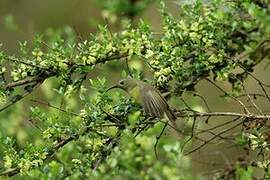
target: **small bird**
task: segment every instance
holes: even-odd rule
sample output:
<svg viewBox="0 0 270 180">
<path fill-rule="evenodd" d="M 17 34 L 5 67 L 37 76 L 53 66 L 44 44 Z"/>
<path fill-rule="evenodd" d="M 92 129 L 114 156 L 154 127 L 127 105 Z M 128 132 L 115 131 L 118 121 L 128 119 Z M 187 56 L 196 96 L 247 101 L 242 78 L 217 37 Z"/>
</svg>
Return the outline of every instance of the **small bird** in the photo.
<svg viewBox="0 0 270 180">
<path fill-rule="evenodd" d="M 144 113 L 152 117 L 157 117 L 162 118 L 165 114 L 167 117 L 173 124 L 175 127 L 176 123 L 175 122 L 177 118 L 171 109 L 166 100 L 162 95 L 159 90 L 158 90 L 149 84 L 145 82 L 129 77 L 126 78 L 121 80 L 120 80 L 117 85 L 110 87 L 107 91 L 114 88 L 119 88 L 124 90 L 125 91 L 134 98 L 135 102 L 143 106 Z"/>
</svg>

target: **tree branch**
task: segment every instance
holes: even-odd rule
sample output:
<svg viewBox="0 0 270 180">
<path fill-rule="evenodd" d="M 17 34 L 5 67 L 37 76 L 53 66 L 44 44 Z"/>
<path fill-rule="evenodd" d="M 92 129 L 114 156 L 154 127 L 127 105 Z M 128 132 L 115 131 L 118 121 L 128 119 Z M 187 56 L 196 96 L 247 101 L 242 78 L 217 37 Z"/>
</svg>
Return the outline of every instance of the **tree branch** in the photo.
<svg viewBox="0 0 270 180">
<path fill-rule="evenodd" d="M 208 117 L 208 116 L 212 117 L 216 116 L 223 117 L 239 117 L 246 118 L 252 120 L 260 119 L 261 120 L 269 120 L 270 118 L 270 116 L 268 115 L 261 115 L 247 114 L 232 112 L 194 112 L 186 111 L 186 114 L 182 114 L 185 112 L 181 111 L 176 111 L 177 118 L 178 117 Z"/>
<path fill-rule="evenodd" d="M 245 114 L 233 112 L 197 112 L 191 111 L 193 112 L 187 111 L 177 111 L 175 112 L 178 118 L 179 117 L 198 117 L 196 118 L 205 117 L 237 117 L 250 120 L 266 120 L 270 119 L 270 116 L 265 115 L 261 115 Z M 92 127 L 88 127 L 81 135 L 76 134 L 65 139 L 57 143 L 51 151 L 47 155 L 45 159 L 46 160 L 47 160 L 61 148 L 68 144 L 70 142 L 74 140 L 76 140 L 81 136 L 93 130 Z M 228 131 L 236 127 L 236 126 L 231 127 L 233 128 L 226 129 L 217 134 L 213 137 L 208 140 L 204 141 L 202 145 L 193 150 L 186 154 L 189 154 L 196 151 L 204 146 L 210 142 L 217 137 L 218 137 Z M 13 176 L 19 173 L 20 169 L 18 167 L 14 168 L 11 168 L 4 171 L 0 173 L 0 176 Z M 98 167 L 96 166 L 101 162 L 98 162 L 104 160 L 104 156 L 100 156 L 102 158 L 94 163 L 94 167 Z M 119 124 L 115 123 L 114 125 L 113 123 L 109 125 L 119 127 Z M 239 126 L 242 122 L 241 120 L 241 122 L 236 125 Z"/>
</svg>

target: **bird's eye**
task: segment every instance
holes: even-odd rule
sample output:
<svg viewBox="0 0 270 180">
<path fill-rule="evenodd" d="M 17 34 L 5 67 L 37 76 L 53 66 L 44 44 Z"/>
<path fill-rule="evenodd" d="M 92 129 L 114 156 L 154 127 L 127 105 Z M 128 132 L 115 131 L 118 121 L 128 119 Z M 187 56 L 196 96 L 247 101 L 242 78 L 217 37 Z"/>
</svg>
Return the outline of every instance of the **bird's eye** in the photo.
<svg viewBox="0 0 270 180">
<path fill-rule="evenodd" d="M 119 83 L 120 85 L 124 85 L 124 81 L 120 81 Z"/>
</svg>

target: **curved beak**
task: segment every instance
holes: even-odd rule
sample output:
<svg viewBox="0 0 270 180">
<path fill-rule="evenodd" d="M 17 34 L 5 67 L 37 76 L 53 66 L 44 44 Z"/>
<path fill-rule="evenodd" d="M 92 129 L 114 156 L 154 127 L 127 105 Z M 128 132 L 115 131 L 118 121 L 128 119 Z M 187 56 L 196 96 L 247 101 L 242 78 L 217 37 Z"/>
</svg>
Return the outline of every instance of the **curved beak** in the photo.
<svg viewBox="0 0 270 180">
<path fill-rule="evenodd" d="M 105 93 L 112 89 L 117 88 L 119 88 L 118 85 L 115 85 L 111 87 L 106 90 Z"/>
</svg>

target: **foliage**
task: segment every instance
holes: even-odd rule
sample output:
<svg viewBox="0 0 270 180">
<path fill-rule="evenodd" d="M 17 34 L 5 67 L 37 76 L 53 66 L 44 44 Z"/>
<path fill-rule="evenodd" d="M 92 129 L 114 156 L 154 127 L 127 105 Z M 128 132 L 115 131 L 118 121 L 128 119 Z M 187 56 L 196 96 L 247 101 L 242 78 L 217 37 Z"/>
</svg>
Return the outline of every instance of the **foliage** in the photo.
<svg viewBox="0 0 270 180">
<path fill-rule="evenodd" d="M 262 1 L 232 1 L 218 0 L 207 2 L 198 0 L 193 3 L 179 5 L 179 19 L 169 13 L 164 2 L 160 2 L 160 13 L 162 17 L 162 32 L 155 32 L 149 24 L 141 20 L 136 25 L 133 21 L 123 30 L 114 33 L 106 26 L 99 26 L 98 33 L 90 35 L 89 39 L 78 42 L 71 27 L 65 27 L 61 32 L 50 29 L 47 33 L 36 35 L 32 42 L 24 41 L 19 43 L 18 56 L 8 55 L 3 49 L 0 53 L 0 85 L 1 113 L 0 136 L 2 142 L 0 146 L 2 175 L 12 176 L 18 174 L 24 177 L 46 179 L 81 179 L 93 177 L 97 179 L 121 178 L 138 179 L 142 177 L 146 179 L 187 179 L 202 178 L 192 173 L 189 158 L 180 150 L 184 147 L 191 147 L 192 142 L 186 143 L 189 137 L 183 137 L 181 141 L 172 137 L 174 132 L 164 135 L 161 139 L 157 138 L 166 123 L 162 120 L 149 121 L 149 117 L 145 116 L 133 100 L 118 92 L 105 92 L 111 80 L 100 76 L 95 78 L 92 73 L 100 66 L 107 72 L 112 65 L 111 61 L 121 65 L 122 58 L 129 62 L 136 60 L 144 63 L 154 79 L 150 82 L 163 92 L 169 91 L 172 99 L 180 98 L 185 91 L 196 91 L 196 85 L 203 80 L 210 82 L 220 89 L 215 83 L 219 82 L 231 84 L 231 90 L 223 92 L 225 97 L 230 98 L 234 101 L 236 96 L 246 92 L 244 83 L 249 76 L 255 78 L 252 74 L 256 66 L 264 59 L 268 59 L 270 44 L 270 18 L 268 5 Z M 262 170 L 265 178 L 269 177 L 269 131 L 266 125 L 267 115 L 260 117 L 250 113 L 240 100 L 241 108 L 245 109 L 245 116 L 241 117 L 242 132 L 235 139 L 235 144 L 246 151 L 258 153 L 262 158 L 257 158 L 256 165 L 249 159 L 237 161 L 228 172 L 224 172 L 220 177 L 229 177 L 243 179 L 253 179 L 253 165 Z M 110 0 L 103 4 L 107 11 L 120 17 L 119 12 L 125 12 L 121 15 L 131 19 L 145 9 L 149 1 L 137 1 L 134 9 L 131 1 L 122 1 Z M 143 79 L 145 71 L 141 69 L 130 69 L 131 73 Z M 255 79 L 262 89 L 266 99 L 270 101 L 266 90 L 268 86 Z M 8 132 L 5 128 L 9 122 L 18 132 Z M 47 101 L 34 99 L 36 92 L 41 93 Z M 187 111 L 187 120 L 194 115 L 194 123 L 196 118 L 195 111 Z M 27 124 L 22 126 L 14 121 L 17 117 Z M 12 16 L 6 18 L 7 23 L 14 24 Z M 17 29 L 17 25 L 6 26 L 13 30 Z M 27 112 L 27 121 L 22 116 L 22 112 Z M 158 160 L 153 150 L 157 146 Z M 178 105 L 176 112 L 181 111 Z"/>
</svg>

